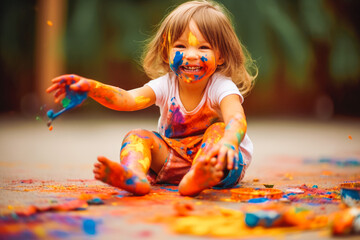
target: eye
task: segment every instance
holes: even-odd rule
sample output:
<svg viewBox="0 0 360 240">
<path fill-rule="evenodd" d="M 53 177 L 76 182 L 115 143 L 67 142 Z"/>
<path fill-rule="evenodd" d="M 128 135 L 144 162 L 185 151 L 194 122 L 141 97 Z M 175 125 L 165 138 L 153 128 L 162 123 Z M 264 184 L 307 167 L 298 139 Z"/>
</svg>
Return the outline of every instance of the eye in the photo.
<svg viewBox="0 0 360 240">
<path fill-rule="evenodd" d="M 185 45 L 181 44 L 177 44 L 173 47 L 178 48 L 185 48 Z"/>
<path fill-rule="evenodd" d="M 204 45 L 200 46 L 200 49 L 211 49 L 211 47 L 207 45 Z"/>
</svg>

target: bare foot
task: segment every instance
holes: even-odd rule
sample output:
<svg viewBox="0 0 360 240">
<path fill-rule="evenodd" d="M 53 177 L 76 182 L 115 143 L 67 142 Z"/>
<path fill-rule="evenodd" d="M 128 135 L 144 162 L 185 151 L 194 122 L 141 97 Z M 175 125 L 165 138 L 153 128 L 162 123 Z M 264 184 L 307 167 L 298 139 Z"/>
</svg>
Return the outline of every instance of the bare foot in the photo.
<svg viewBox="0 0 360 240">
<path fill-rule="evenodd" d="M 216 158 L 211 158 L 210 162 L 202 161 L 197 162 L 184 177 L 181 181 L 179 185 L 179 193 L 184 196 L 193 196 L 198 195 L 202 191 L 216 185 L 216 184 L 220 182 L 223 176 L 223 169 L 220 165 L 216 164 Z"/>
<path fill-rule="evenodd" d="M 108 184 L 125 190 L 138 195 L 144 195 L 150 192 L 150 184 L 146 178 L 145 174 L 136 174 L 130 169 L 116 162 L 114 162 L 102 156 L 99 156 L 98 159 L 99 162 L 95 163 L 93 172 L 96 179 Z"/>
</svg>

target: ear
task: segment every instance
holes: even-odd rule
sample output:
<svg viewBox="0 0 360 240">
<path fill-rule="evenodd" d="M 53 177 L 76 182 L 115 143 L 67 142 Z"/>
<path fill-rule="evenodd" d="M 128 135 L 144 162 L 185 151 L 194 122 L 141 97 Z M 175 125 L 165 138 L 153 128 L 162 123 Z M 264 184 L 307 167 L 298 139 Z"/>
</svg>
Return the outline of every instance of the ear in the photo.
<svg viewBox="0 0 360 240">
<path fill-rule="evenodd" d="M 217 63 L 218 66 L 223 65 L 225 61 L 225 59 L 223 57 L 219 56 Z"/>
</svg>

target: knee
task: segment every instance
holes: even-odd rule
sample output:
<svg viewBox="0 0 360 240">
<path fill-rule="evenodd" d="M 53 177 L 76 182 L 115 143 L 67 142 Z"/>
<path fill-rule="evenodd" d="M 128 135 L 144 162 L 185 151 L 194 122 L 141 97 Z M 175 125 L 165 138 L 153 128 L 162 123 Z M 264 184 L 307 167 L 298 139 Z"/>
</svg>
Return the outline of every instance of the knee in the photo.
<svg viewBox="0 0 360 240">
<path fill-rule="evenodd" d="M 130 136 L 136 136 L 142 138 L 148 138 L 148 136 L 150 132 L 150 131 L 143 129 L 134 129 L 130 131 L 125 135 L 125 139 L 126 138 Z"/>
</svg>

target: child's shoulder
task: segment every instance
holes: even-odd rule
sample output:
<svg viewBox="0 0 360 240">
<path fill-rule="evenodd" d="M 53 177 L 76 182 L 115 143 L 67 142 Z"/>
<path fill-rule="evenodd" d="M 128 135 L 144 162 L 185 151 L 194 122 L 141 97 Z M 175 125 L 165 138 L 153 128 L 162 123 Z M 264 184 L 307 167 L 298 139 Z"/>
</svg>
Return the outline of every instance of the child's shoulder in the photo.
<svg viewBox="0 0 360 240">
<path fill-rule="evenodd" d="M 214 73 L 211 80 L 210 85 L 218 87 L 219 86 L 221 86 L 225 84 L 229 84 L 236 87 L 236 85 L 232 80 L 231 78 L 224 75 L 220 73 Z"/>
</svg>

